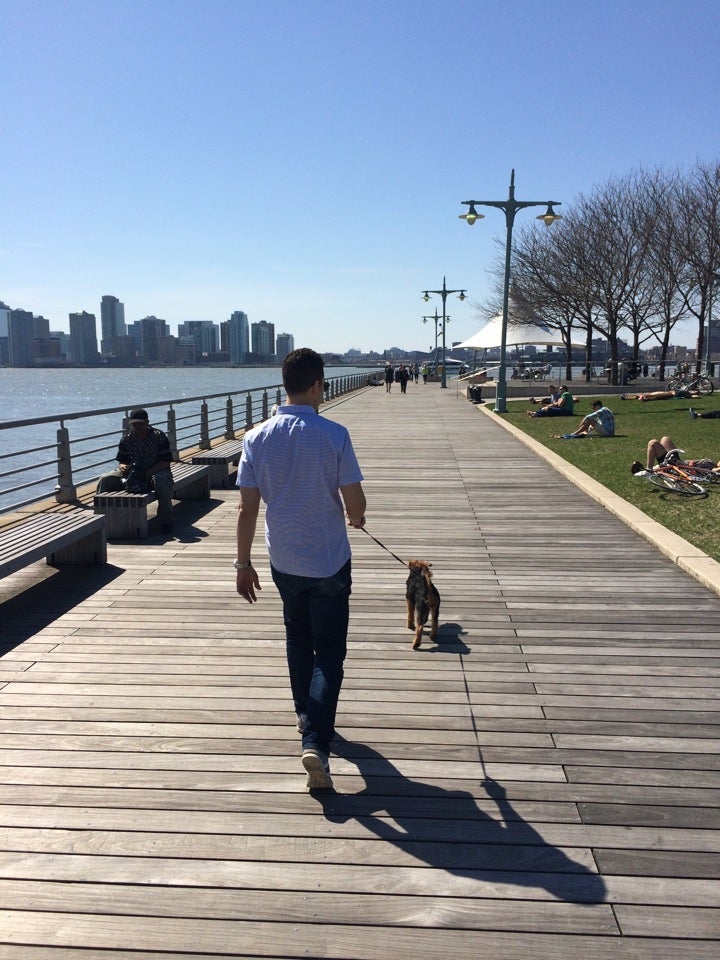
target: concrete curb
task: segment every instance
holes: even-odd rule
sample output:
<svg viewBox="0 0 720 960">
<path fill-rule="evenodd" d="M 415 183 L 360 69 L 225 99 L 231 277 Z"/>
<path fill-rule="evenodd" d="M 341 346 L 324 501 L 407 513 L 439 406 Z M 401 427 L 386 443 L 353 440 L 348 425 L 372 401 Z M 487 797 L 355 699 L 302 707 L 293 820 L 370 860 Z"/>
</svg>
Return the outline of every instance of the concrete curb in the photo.
<svg viewBox="0 0 720 960">
<path fill-rule="evenodd" d="M 491 418 L 593 499 L 653 545 L 682 569 L 715 593 L 720 595 L 720 563 L 704 554 L 701 550 L 649 517 L 636 507 L 614 493 L 545 446 L 503 419 L 501 415 L 495 414 L 489 405 L 478 405 L 477 410 Z"/>
</svg>

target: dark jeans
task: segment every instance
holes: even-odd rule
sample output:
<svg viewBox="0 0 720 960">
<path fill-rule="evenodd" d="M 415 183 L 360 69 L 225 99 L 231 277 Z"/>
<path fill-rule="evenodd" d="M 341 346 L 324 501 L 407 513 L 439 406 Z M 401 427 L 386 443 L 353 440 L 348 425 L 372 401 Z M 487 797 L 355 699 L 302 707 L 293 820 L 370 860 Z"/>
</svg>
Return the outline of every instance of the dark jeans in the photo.
<svg viewBox="0 0 720 960">
<path fill-rule="evenodd" d="M 335 730 L 334 726 L 337 706 L 344 673 L 343 665 L 346 654 L 351 584 L 351 560 L 335 574 L 326 578 L 311 578 L 282 573 L 271 567 L 272 576 L 281 596 L 286 634 L 286 648 L 291 687 L 296 714 L 306 714 L 307 720 L 302 740 L 303 748 L 313 747 L 327 755 Z"/>
<path fill-rule="evenodd" d="M 151 478 L 150 485 L 156 494 L 158 503 L 157 518 L 160 523 L 173 523 L 173 508 L 172 504 L 173 488 L 173 478 L 170 468 L 160 470 Z M 123 475 L 117 470 L 102 474 L 99 478 L 96 489 L 97 494 L 122 491 L 124 488 Z"/>
<path fill-rule="evenodd" d="M 572 416 L 572 413 L 569 412 L 556 407 L 542 407 L 533 414 L 534 417 L 555 416 Z"/>
</svg>

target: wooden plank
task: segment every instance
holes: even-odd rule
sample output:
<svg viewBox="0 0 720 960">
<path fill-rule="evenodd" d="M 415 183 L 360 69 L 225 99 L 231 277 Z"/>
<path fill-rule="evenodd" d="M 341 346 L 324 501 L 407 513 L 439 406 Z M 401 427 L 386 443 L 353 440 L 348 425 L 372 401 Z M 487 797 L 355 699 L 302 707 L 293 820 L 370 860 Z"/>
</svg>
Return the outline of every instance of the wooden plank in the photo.
<svg viewBox="0 0 720 960">
<path fill-rule="evenodd" d="M 360 531 L 351 531 L 354 576 L 348 658 L 332 766 L 338 793 L 319 799 L 306 794 L 287 680 L 281 608 L 260 543 L 257 565 L 265 589 L 255 607 L 240 605 L 232 569 L 237 491 L 221 490 L 171 542 L 110 545 L 115 576 L 68 596 L 66 579 L 14 575 L 26 591 L 5 605 L 2 632 L 17 644 L 0 670 L 0 956 L 52 960 L 215 958 L 223 955 L 361 957 L 557 958 L 557 954 L 601 960 L 717 957 L 720 838 L 720 600 L 686 575 L 452 391 L 412 386 L 412 407 L 372 389 L 335 407 L 333 415 L 349 426 L 367 481 L 369 530 L 400 556 L 430 558 L 442 596 L 440 641 L 413 652 L 404 622 L 404 568 Z M 421 417 L 427 456 L 399 468 L 397 450 Z M 573 557 L 572 568 L 550 582 L 544 572 L 550 550 Z"/>
<path fill-rule="evenodd" d="M 333 916 L 337 924 L 357 924 L 357 918 L 365 914 L 371 926 L 406 923 L 411 909 L 414 922 L 431 921 L 446 929 L 548 931 L 603 936 L 617 936 L 617 927 L 610 907 L 602 905 L 574 905 L 540 901 L 528 902 L 520 912 L 515 902 L 433 896 L 413 898 L 412 908 L 408 903 L 408 898 L 400 895 L 378 896 L 319 892 L 313 895 L 313 911 L 326 916 Z M 32 892 L 32 911 L 96 913 L 100 910 L 118 916 L 150 916 L 229 920 L 258 920 L 279 923 L 304 923 L 308 913 L 303 899 L 288 893 L 269 898 L 264 892 L 245 890 L 160 889 L 154 893 L 149 907 L 147 886 L 114 885 L 112 901 L 108 908 L 107 891 L 102 884 L 73 884 L 73 896 L 70 904 L 66 885 L 52 882 L 26 883 L 0 880 L 0 896 L 6 909 L 28 909 L 28 895 Z"/>
</svg>

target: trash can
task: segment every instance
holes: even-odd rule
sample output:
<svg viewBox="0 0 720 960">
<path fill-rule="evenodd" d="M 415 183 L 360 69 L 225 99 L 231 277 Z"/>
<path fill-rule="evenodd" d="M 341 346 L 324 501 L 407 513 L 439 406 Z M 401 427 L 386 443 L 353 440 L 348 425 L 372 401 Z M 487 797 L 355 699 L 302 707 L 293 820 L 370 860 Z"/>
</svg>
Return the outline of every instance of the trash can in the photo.
<svg viewBox="0 0 720 960">
<path fill-rule="evenodd" d="M 476 403 L 482 403 L 481 395 L 482 391 L 482 386 L 479 384 L 470 384 L 467 389 L 468 398 L 471 402 Z"/>
</svg>

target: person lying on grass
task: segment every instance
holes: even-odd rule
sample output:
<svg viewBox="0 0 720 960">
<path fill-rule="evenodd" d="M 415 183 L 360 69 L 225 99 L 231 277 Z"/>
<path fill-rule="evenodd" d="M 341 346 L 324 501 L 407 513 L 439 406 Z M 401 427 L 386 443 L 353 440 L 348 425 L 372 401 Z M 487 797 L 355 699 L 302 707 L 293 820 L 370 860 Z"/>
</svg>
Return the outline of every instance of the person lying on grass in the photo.
<svg viewBox="0 0 720 960">
<path fill-rule="evenodd" d="M 697 412 L 694 408 L 690 407 L 689 412 L 692 419 L 715 419 L 720 418 L 720 410 L 715 410 L 703 412 Z"/>
<path fill-rule="evenodd" d="M 645 393 L 628 394 L 626 393 L 621 395 L 621 400 L 637 400 L 646 402 L 655 400 L 674 399 L 687 399 L 696 398 L 702 396 L 696 391 L 692 391 L 685 389 L 679 389 L 677 390 L 656 391 Z"/>
<path fill-rule="evenodd" d="M 639 461 L 634 461 L 631 467 L 631 473 L 636 474 L 644 470 L 652 471 L 656 463 L 661 466 L 667 455 L 678 449 L 673 440 L 667 435 L 658 440 L 654 438 L 648 441 L 646 456 L 646 465 L 645 469 Z M 708 458 L 684 461 L 687 464 L 720 473 L 720 463 Z"/>
</svg>

